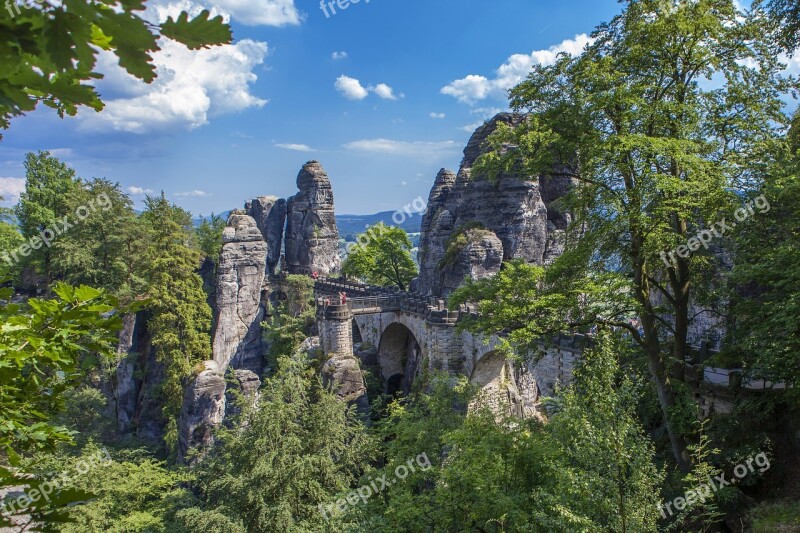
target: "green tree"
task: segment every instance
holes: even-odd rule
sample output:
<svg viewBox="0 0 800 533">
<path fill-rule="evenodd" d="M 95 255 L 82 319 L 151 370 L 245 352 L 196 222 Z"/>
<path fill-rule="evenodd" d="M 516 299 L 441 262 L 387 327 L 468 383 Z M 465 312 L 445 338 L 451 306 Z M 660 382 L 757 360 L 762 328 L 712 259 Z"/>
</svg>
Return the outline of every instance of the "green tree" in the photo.
<svg viewBox="0 0 800 533">
<path fill-rule="evenodd" d="M 780 44 L 789 54 L 795 53 L 800 44 L 800 6 L 795 0 L 760 0 L 754 4 L 759 8 L 763 8 L 769 17 L 776 26 L 776 34 Z"/>
<path fill-rule="evenodd" d="M 800 169 L 800 114 L 795 115 L 794 124 L 785 144 L 783 156 L 764 173 L 759 191 L 762 208 L 752 222 L 743 227 L 736 240 L 735 266 L 731 277 L 732 289 L 730 296 L 733 306 L 729 353 L 734 359 L 733 363 L 742 366 L 749 377 L 787 385 L 785 398 L 800 406 L 800 396 L 797 392 L 800 375 L 800 331 L 797 326 L 797 318 L 800 313 L 800 227 L 800 181 L 797 176 Z"/>
<path fill-rule="evenodd" d="M 14 219 L 13 209 L 0 208 L 0 278 L 7 278 L 16 279 L 20 270 L 20 266 L 18 262 L 14 260 L 11 254 L 17 251 L 24 242 L 24 240 Z"/>
<path fill-rule="evenodd" d="M 407 233 L 399 227 L 388 227 L 381 222 L 356 238 L 357 243 L 349 253 L 342 266 L 342 272 L 346 275 L 361 279 L 371 284 L 386 286 L 392 285 L 396 286 L 401 290 L 406 290 L 412 280 L 418 273 L 417 267 L 411 255 L 412 245 Z"/>
<path fill-rule="evenodd" d="M 602 331 L 594 347 L 586 351 L 574 374 L 574 385 L 562 391 L 557 412 L 545 428 L 555 442 L 558 483 L 555 491 L 542 497 L 549 506 L 553 527 L 569 515 L 577 519 L 575 526 L 585 521 L 586 530 L 626 532 L 656 531 L 656 522 L 659 517 L 659 488 L 663 477 L 654 464 L 655 449 L 636 417 L 635 409 L 639 386 L 632 380 L 628 371 L 621 371 L 618 359 L 629 359 L 631 350 L 626 344 Z"/>
<path fill-rule="evenodd" d="M 0 289 L 0 411 L 0 489 L 23 486 L 33 487 L 37 481 L 43 481 L 35 467 L 23 463 L 20 453 L 54 449 L 60 443 L 70 443 L 74 433 L 58 423 L 56 417 L 64 409 L 67 392 L 81 383 L 89 371 L 97 367 L 100 360 L 111 358 L 117 341 L 116 333 L 121 325 L 118 316 L 112 313 L 116 304 L 103 293 L 85 286 L 76 288 L 61 283 L 53 288 L 55 298 L 47 300 L 31 299 L 24 305 L 10 303 L 12 289 Z M 12 519 L 27 521 L 27 525 L 63 521 L 66 517 L 65 507 L 88 498 L 84 492 L 68 488 L 53 491 L 49 499 L 36 502 L 22 510 L 0 513 L 0 527 L 10 526 Z"/>
<path fill-rule="evenodd" d="M 467 415 L 467 408 L 476 391 L 462 379 L 457 381 L 447 374 L 433 374 L 427 385 L 407 398 L 389 404 L 387 417 L 376 424 L 383 444 L 384 465 L 376 471 L 365 474 L 361 484 L 369 486 L 369 480 L 384 479 L 390 483 L 371 497 L 365 505 L 359 504 L 349 509 L 347 514 L 359 525 L 355 530 L 380 532 L 405 531 L 535 531 L 531 510 L 537 507 L 535 492 L 554 478 L 555 472 L 550 471 L 552 448 L 538 424 L 530 420 L 499 420 L 489 410 L 477 410 Z M 396 475 L 397 470 L 410 462 L 416 468 L 401 479 Z"/>
<path fill-rule="evenodd" d="M 345 526 L 334 516 L 329 523 L 319 507 L 331 504 L 350 490 L 373 456 L 375 444 L 351 409 L 322 386 L 313 361 L 307 360 L 304 353 L 293 356 L 280 358 L 277 373 L 266 381 L 256 408 L 245 410 L 242 416 L 243 428 L 221 431 L 219 444 L 199 466 L 197 488 L 203 503 L 202 512 L 192 511 L 178 515 L 200 531 L 227 521 L 233 531 L 272 532 L 343 531 Z"/>
<path fill-rule="evenodd" d="M 117 340 L 115 333 L 120 327 L 119 317 L 106 315 L 115 308 L 112 301 L 100 291 L 84 286 L 76 288 L 61 284 L 54 288 L 55 298 L 50 300 L 32 299 L 25 305 L 8 303 L 11 299 L 11 289 L 0 289 L 0 299 L 4 302 L 0 307 L 0 420 L 0 449 L 11 456 L 17 451 L 53 446 L 57 442 L 70 440 L 70 433 L 49 423 L 54 414 L 62 410 L 64 405 L 64 391 L 84 379 L 87 369 L 95 368 L 100 358 L 110 357 Z"/>
<path fill-rule="evenodd" d="M 143 271 L 142 257 L 146 244 L 131 199 L 121 191 L 119 184 L 103 179 L 95 179 L 89 182 L 82 182 L 65 196 L 69 212 L 75 214 L 76 222 L 69 232 L 58 237 L 52 245 L 55 253 L 53 264 L 58 271 L 63 273 L 65 281 L 74 284 L 84 284 L 105 289 L 124 300 L 130 300 L 144 291 L 142 275 Z"/>
<path fill-rule="evenodd" d="M 203 217 L 196 230 L 198 244 L 204 257 L 211 258 L 216 265 L 219 260 L 219 255 L 222 249 L 223 243 L 223 231 L 226 226 L 226 222 L 223 218 L 212 213 L 209 218 Z"/>
<path fill-rule="evenodd" d="M 731 191 L 746 186 L 762 166 L 768 164 L 786 121 L 779 98 L 789 86 L 782 77 L 777 46 L 768 42 L 762 18 L 743 18 L 731 0 L 628 0 L 622 14 L 595 30 L 592 44 L 578 57 L 561 56 L 553 66 L 536 66 L 527 80 L 511 91 L 513 109 L 529 113 L 519 128 L 500 127 L 490 142 L 495 150 L 480 160 L 475 177 L 523 169 L 526 175 L 548 174 L 556 165 L 577 182 L 567 203 L 577 218 L 564 254 L 549 271 L 548 280 L 534 292 L 567 295 L 570 305 L 553 311 L 572 318 L 567 326 L 599 324 L 625 328 L 646 354 L 677 464 L 685 472 L 691 469 L 686 442 L 673 423 L 673 411 L 678 402 L 670 373 L 673 364 L 682 364 L 688 355 L 692 305 L 707 286 L 702 279 L 712 265 L 712 255 L 694 235 L 711 224 L 732 217 L 737 201 Z M 550 312 L 546 320 L 532 315 L 525 326 L 534 332 L 553 320 Z M 703 80 L 720 80 L 713 86 Z"/>
<path fill-rule="evenodd" d="M 80 185 L 75 176 L 75 171 L 46 151 L 41 151 L 36 154 L 28 153 L 25 160 L 26 180 L 26 187 L 15 210 L 22 234 L 26 240 L 39 239 L 39 247 L 31 249 L 24 263 L 32 265 L 44 276 L 47 286 L 57 277 L 54 262 L 55 251 L 48 243 L 56 238 L 57 234 L 70 231 L 69 225 L 74 223 L 74 213 L 70 211 L 67 200 L 68 194 Z M 49 236 L 48 242 L 41 241 Z"/>
<path fill-rule="evenodd" d="M 126 1 L 112 9 L 108 4 L 79 0 L 61 3 L 37 2 L 37 7 L 28 7 L 11 0 L 0 13 L 0 56 L 4 68 L 0 74 L 0 128 L 7 129 L 12 118 L 34 109 L 41 102 L 57 111 L 60 116 L 76 114 L 79 106 L 87 106 L 98 111 L 104 106 L 92 82 L 104 76 L 96 71 L 97 55 L 101 49 L 113 52 L 119 59 L 119 64 L 135 77 L 149 83 L 157 76 L 152 54 L 159 50 L 158 41 L 159 36 L 181 42 L 192 50 L 231 42 L 231 31 L 220 15 L 210 20 L 207 9 L 190 20 L 186 12 L 157 25 L 146 21 L 140 14 L 145 8 L 144 0 Z"/>
<path fill-rule="evenodd" d="M 163 194 L 159 197 L 147 197 L 145 201 L 145 211 L 140 215 L 146 227 L 145 237 L 149 245 L 145 253 L 145 263 L 148 267 L 146 274 L 151 317 L 148 322 L 157 361 L 164 366 L 164 379 L 159 388 L 159 397 L 164 406 L 163 413 L 168 425 L 165 441 L 169 449 L 175 449 L 177 442 L 177 420 L 183 400 L 183 391 L 202 362 L 211 359 L 211 345 L 210 332 L 212 317 L 203 288 L 203 282 L 197 272 L 200 262 L 200 255 L 193 243 L 194 234 L 191 215 L 168 201 Z"/>
</svg>

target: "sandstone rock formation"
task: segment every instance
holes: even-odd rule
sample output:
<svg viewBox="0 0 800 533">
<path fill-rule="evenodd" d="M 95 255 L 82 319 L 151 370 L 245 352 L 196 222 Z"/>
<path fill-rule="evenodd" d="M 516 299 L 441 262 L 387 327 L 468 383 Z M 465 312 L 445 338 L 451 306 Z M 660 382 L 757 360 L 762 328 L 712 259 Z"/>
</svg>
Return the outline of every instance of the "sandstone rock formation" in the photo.
<svg viewBox="0 0 800 533">
<path fill-rule="evenodd" d="M 365 381 L 358 360 L 353 356 L 336 354 L 323 364 L 321 372 L 324 387 L 330 388 L 340 400 L 344 401 L 351 405 L 355 405 L 359 415 L 368 416 L 369 410 L 369 401 Z"/>
<path fill-rule="evenodd" d="M 262 297 L 266 268 L 267 246 L 253 217 L 235 211 L 230 216 L 223 235 L 224 243 L 217 272 L 216 301 L 216 323 L 213 339 L 213 357 L 219 368 L 224 369 L 230 365 L 237 369 L 248 369 L 258 374 L 262 371 L 264 350 L 260 325 L 265 313 Z"/>
<path fill-rule="evenodd" d="M 205 448 L 209 447 L 213 441 L 212 430 L 221 424 L 225 415 L 226 399 L 226 382 L 218 366 L 214 361 L 206 361 L 205 370 L 198 375 L 192 384 L 185 392 L 179 423 L 178 459 L 181 463 L 189 450 L 196 447 Z"/>
<path fill-rule="evenodd" d="M 522 176 L 503 173 L 494 181 L 482 176 L 473 175 L 472 168 L 479 156 L 487 150 L 485 141 L 501 122 L 514 126 L 520 123 L 522 116 L 502 112 L 477 130 L 468 143 L 458 175 L 445 170 L 440 171 L 430 195 L 427 211 L 423 219 L 420 249 L 420 275 L 417 286 L 420 293 L 444 297 L 452 288 L 452 282 L 445 286 L 445 279 L 473 269 L 474 265 L 452 265 L 453 274 L 448 276 L 441 267 L 449 245 L 462 233 L 477 226 L 493 233 L 502 244 L 503 261 L 518 258 L 537 264 L 547 263 L 563 252 L 563 235 L 572 217 L 567 213 L 562 213 L 552 204 L 566 193 L 572 183 L 570 178 L 555 171 L 551 176 Z M 480 253 L 477 244 L 471 252 L 473 261 L 479 259 Z M 496 247 L 486 251 L 489 266 Z"/>
<path fill-rule="evenodd" d="M 282 250 L 283 236 L 287 213 L 287 201 L 273 196 L 264 196 L 253 199 L 245 204 L 246 213 L 254 219 L 267 245 L 268 252 L 267 259 L 267 275 L 273 274 L 280 260 Z"/>
<path fill-rule="evenodd" d="M 336 272 L 340 269 L 340 259 L 338 253 L 339 235 L 335 220 L 333 192 L 330 181 L 321 164 L 316 161 L 310 161 L 304 165 L 297 178 L 297 185 L 300 192 L 287 201 L 287 224 L 285 240 L 286 260 L 290 272 L 296 274 L 307 274 L 315 271 L 321 274 L 328 274 Z"/>
<path fill-rule="evenodd" d="M 463 284 L 465 278 L 477 280 L 492 276 L 500 270 L 503 259 L 503 245 L 499 238 L 491 231 L 483 229 L 473 228 L 458 234 L 450 241 L 443 260 L 437 266 L 442 275 L 442 291 L 447 294 L 453 291 Z"/>
</svg>

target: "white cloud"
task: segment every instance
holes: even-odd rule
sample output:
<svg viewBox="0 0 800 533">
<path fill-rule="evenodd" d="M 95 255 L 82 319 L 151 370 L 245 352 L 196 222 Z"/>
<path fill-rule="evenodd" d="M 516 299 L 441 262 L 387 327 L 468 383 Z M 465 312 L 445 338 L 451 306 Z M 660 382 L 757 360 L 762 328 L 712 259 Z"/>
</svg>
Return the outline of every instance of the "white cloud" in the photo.
<svg viewBox="0 0 800 533">
<path fill-rule="evenodd" d="M 194 191 L 175 193 L 175 197 L 181 197 L 185 198 L 187 197 L 198 198 L 207 197 L 211 194 L 201 190 L 192 190 Z"/>
<path fill-rule="evenodd" d="M 118 60 L 112 53 L 103 51 L 99 54 L 97 70 L 106 74 L 105 78 L 96 83 L 107 105 L 102 113 L 86 112 L 80 115 L 82 129 L 100 131 L 122 131 L 142 134 L 154 132 L 167 132 L 182 129 L 193 129 L 207 124 L 211 117 L 263 106 L 268 102 L 250 93 L 251 85 L 258 79 L 252 70 L 263 63 L 268 51 L 267 43 L 246 39 L 230 44 L 192 51 L 183 45 L 168 39 L 159 39 L 160 50 L 152 55 L 158 77 L 150 84 L 144 83 L 125 72 L 118 64 Z M 176 16 L 182 9 L 194 14 L 200 7 L 189 0 L 181 0 L 167 4 L 155 4 L 148 9 L 147 15 L 162 22 L 168 16 Z"/>
<path fill-rule="evenodd" d="M 348 56 L 347 52 L 343 51 L 334 51 L 332 54 L 332 59 L 335 60 L 339 60 L 347 58 Z"/>
<path fill-rule="evenodd" d="M 154 190 L 148 188 L 144 188 L 136 186 L 130 186 L 126 189 L 132 196 L 142 196 L 147 195 L 154 194 Z"/>
<path fill-rule="evenodd" d="M 478 128 L 483 125 L 486 121 L 481 120 L 461 127 L 460 129 L 469 133 L 473 133 Z"/>
<path fill-rule="evenodd" d="M 580 34 L 548 49 L 535 51 L 530 54 L 516 54 L 509 57 L 506 62 L 495 71 L 495 77 L 491 79 L 481 75 L 471 74 L 462 79 L 456 80 L 441 89 L 442 94 L 453 96 L 463 103 L 471 104 L 487 98 L 506 99 L 508 90 L 523 81 L 534 65 L 552 65 L 560 53 L 567 53 L 571 55 L 577 55 L 581 53 L 585 46 L 591 42 L 591 38 L 585 34 Z"/>
<path fill-rule="evenodd" d="M 446 118 L 446 114 L 444 113 L 431 112 L 429 115 L 431 118 L 438 119 L 442 119 Z"/>
<path fill-rule="evenodd" d="M 447 154 L 459 150 L 458 144 L 453 141 L 441 141 L 437 142 L 415 141 L 412 142 L 391 140 L 387 139 L 380 138 L 376 139 L 369 139 L 354 141 L 343 145 L 345 149 L 356 151 L 373 153 L 377 153 L 401 155 L 436 155 Z"/>
<path fill-rule="evenodd" d="M 148 2 L 145 19 L 149 20 L 154 19 L 164 22 L 169 15 L 176 19 L 181 11 L 187 11 L 192 18 L 206 7 L 210 7 L 211 16 L 222 15 L 226 23 L 232 18 L 245 25 L 252 26 L 277 26 L 298 25 L 302 22 L 303 17 L 294 4 L 294 0 L 208 0 L 205 5 L 201 5 L 192 0 L 156 0 Z"/>
<path fill-rule="evenodd" d="M 73 149 L 69 148 L 49 148 L 44 151 L 49 152 L 53 157 L 60 158 L 65 158 L 73 156 Z"/>
<path fill-rule="evenodd" d="M 294 0 L 211 0 L 211 4 L 229 13 L 236 20 L 248 26 L 275 26 L 279 27 L 291 25 L 299 25 L 303 18 L 294 4 Z"/>
<path fill-rule="evenodd" d="M 3 203 L 7 206 L 14 206 L 19 200 L 21 193 L 25 191 L 26 180 L 24 178 L 4 177 L 0 177 L 0 194 L 3 198 Z"/>
<path fill-rule="evenodd" d="M 381 98 L 384 99 L 396 100 L 398 98 L 394 94 L 393 88 L 384 83 L 381 83 L 376 86 L 369 87 L 370 92 L 371 91 Z"/>
<path fill-rule="evenodd" d="M 408 182 L 406 181 L 401 181 L 400 185 L 403 187 L 406 187 L 408 184 Z"/>
<path fill-rule="evenodd" d="M 361 84 L 359 80 L 349 77 L 345 75 L 341 75 L 335 82 L 335 89 L 346 98 L 352 100 L 362 100 L 368 96 L 368 91 Z"/>
<path fill-rule="evenodd" d="M 304 152 L 308 152 L 315 151 L 307 145 L 303 144 L 291 144 L 293 143 L 285 144 L 280 143 L 273 146 L 283 149 Z"/>
</svg>

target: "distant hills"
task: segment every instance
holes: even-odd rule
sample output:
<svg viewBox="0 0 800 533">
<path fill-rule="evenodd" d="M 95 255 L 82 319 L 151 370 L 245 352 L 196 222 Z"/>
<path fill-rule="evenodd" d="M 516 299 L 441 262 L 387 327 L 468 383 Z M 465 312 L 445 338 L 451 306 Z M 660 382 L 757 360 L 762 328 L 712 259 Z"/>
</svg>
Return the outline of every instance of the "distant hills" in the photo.
<svg viewBox="0 0 800 533">
<path fill-rule="evenodd" d="M 388 226 L 398 226 L 409 233 L 419 233 L 421 227 L 422 215 L 416 213 L 411 216 L 403 215 L 404 220 L 402 224 L 397 224 L 393 219 L 396 211 L 387 211 L 369 215 L 336 215 L 337 224 L 339 231 L 341 237 L 346 239 L 346 235 L 357 235 L 364 232 L 368 226 L 372 226 L 382 222 Z M 400 218 L 399 214 L 396 218 Z"/>
<path fill-rule="evenodd" d="M 336 215 L 337 224 L 341 238 L 346 238 L 351 235 L 351 242 L 356 235 L 364 232 L 368 226 L 372 226 L 381 222 L 389 226 L 398 226 L 410 233 L 419 233 L 421 228 L 422 214 L 416 213 L 411 216 L 405 214 L 403 223 L 398 225 L 393 221 L 394 211 L 388 211 L 367 215 L 354 215 L 348 214 Z M 218 214 L 224 219 L 227 219 L 231 211 L 226 211 Z M 204 217 L 197 217 L 194 222 L 197 226 L 200 223 Z"/>
</svg>

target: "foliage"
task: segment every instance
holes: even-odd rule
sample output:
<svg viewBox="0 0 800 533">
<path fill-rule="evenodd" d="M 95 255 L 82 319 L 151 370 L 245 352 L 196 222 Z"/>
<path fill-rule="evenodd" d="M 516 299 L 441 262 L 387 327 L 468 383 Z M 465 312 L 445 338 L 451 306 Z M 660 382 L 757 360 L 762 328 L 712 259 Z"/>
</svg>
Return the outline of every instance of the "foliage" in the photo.
<svg viewBox="0 0 800 533">
<path fill-rule="evenodd" d="M 395 286 L 402 290 L 406 290 L 412 280 L 418 273 L 417 267 L 411 255 L 412 245 L 407 233 L 399 227 L 388 227 L 381 222 L 371 228 L 356 239 L 358 244 L 352 248 L 342 266 L 343 274 L 361 279 L 371 284 L 385 286 Z"/>
<path fill-rule="evenodd" d="M 509 333 L 500 342 L 507 355 L 518 353 L 538 354 L 541 350 L 540 343 L 551 332 L 558 331 L 564 324 L 563 318 L 568 312 L 571 294 L 560 287 L 556 290 L 546 290 L 546 268 L 519 261 L 509 261 L 495 277 L 478 280 L 468 280 L 451 295 L 449 303 L 450 307 L 469 302 L 479 305 L 481 313 L 474 317 L 467 317 L 458 327 L 488 332 L 505 331 Z"/>
<path fill-rule="evenodd" d="M 196 526 L 208 523 L 219 530 L 221 524 L 232 524 L 232 530 L 261 532 L 276 531 L 299 532 L 328 530 L 329 525 L 319 509 L 320 505 L 334 502 L 340 493 L 348 491 L 373 455 L 375 444 L 347 405 L 323 388 L 318 376 L 303 353 L 299 353 L 293 357 L 281 357 L 277 374 L 265 381 L 257 408 L 243 413 L 244 428 L 221 431 L 219 444 L 199 466 L 197 487 L 202 501 L 202 514 L 195 511 L 181 516 Z"/>
<path fill-rule="evenodd" d="M 410 397 L 390 404 L 388 417 L 377 424 L 384 443 L 385 464 L 375 472 L 370 472 L 361 480 L 364 486 L 371 480 L 385 478 L 390 484 L 364 504 L 353 507 L 348 512 L 358 524 L 358 531 L 522 531 L 531 524 L 530 511 L 535 505 L 533 490 L 551 478 L 549 454 L 543 435 L 528 421 L 517 421 L 513 424 L 498 424 L 492 413 L 480 411 L 467 416 L 467 407 L 475 392 L 465 381 L 456 381 L 446 374 L 434 374 L 428 386 Z M 396 469 L 412 460 L 416 470 L 403 479 L 396 477 Z M 417 458 L 423 455 L 430 463 L 430 468 L 422 469 Z"/>
<path fill-rule="evenodd" d="M 7 302 L 0 306 L 0 413 L 0 448 L 12 458 L 16 456 L 15 451 L 48 448 L 61 441 L 70 441 L 71 435 L 65 428 L 52 425 L 49 419 L 64 407 L 64 391 L 76 385 L 84 376 L 87 370 L 95 367 L 100 359 L 111 356 L 120 324 L 118 316 L 109 314 L 114 308 L 114 302 L 102 292 L 85 286 L 76 288 L 61 283 L 54 288 L 55 298 L 51 300 L 32 299 L 25 305 L 7 303 L 12 295 L 10 289 L 0 289 L 0 299 Z"/>
<path fill-rule="evenodd" d="M 559 479 L 556 491 L 543 497 L 556 520 L 547 522 L 554 528 L 574 520 L 574 527 L 585 522 L 587 530 L 640 531 L 654 531 L 658 514 L 658 488 L 663 477 L 654 465 L 654 448 L 635 416 L 635 406 L 640 386 L 627 372 L 621 372 L 617 358 L 630 349 L 625 342 L 601 330 L 595 346 L 586 351 L 574 374 L 574 386 L 562 391 L 558 411 L 546 427 L 556 446 L 555 454 Z"/>
<path fill-rule="evenodd" d="M 25 160 L 26 180 L 26 187 L 15 210 L 23 237 L 28 240 L 41 236 L 44 231 L 49 230 L 53 232 L 62 231 L 64 218 L 68 216 L 70 224 L 74 219 L 66 198 L 78 185 L 74 170 L 45 151 L 41 151 L 37 154 L 28 153 Z M 57 276 L 53 262 L 54 251 L 49 246 L 41 245 L 38 249 L 32 249 L 25 263 L 35 266 L 40 273 L 44 275 L 46 285 Z"/>
<path fill-rule="evenodd" d="M 513 109 L 530 113 L 517 128 L 502 126 L 489 138 L 493 151 L 480 159 L 474 172 L 492 177 L 501 171 L 523 171 L 527 175 L 541 176 L 557 165 L 576 182 L 566 203 L 576 218 L 567 240 L 567 251 L 548 271 L 547 282 L 539 293 L 570 295 L 569 325 L 580 327 L 596 324 L 625 328 L 646 353 L 677 463 L 685 473 L 690 469 L 685 442 L 669 418 L 677 396 L 666 376 L 669 368 L 688 357 L 688 335 L 692 322 L 691 305 L 703 299 L 712 286 L 707 280 L 716 260 L 694 235 L 712 223 L 731 216 L 737 206 L 733 191 L 745 188 L 772 159 L 787 120 L 779 97 L 789 89 L 789 82 L 782 78 L 777 46 L 768 41 L 761 17 L 742 18 L 731 0 L 669 1 L 629 0 L 620 16 L 598 27 L 588 48 L 579 57 L 561 56 L 553 66 L 536 66 L 527 80 L 511 91 Z M 683 250 L 670 261 L 667 254 L 675 249 Z M 711 88 L 703 79 L 721 80 Z"/>
<path fill-rule="evenodd" d="M 535 420 L 505 419 L 470 403 L 476 390 L 445 375 L 434 375 L 429 387 L 389 406 L 389 416 L 377 425 L 385 445 L 386 465 L 366 477 L 376 479 L 384 476 L 393 483 L 363 506 L 354 507 L 350 512 L 359 525 L 359 530 L 382 531 L 655 531 L 658 491 L 661 475 L 653 464 L 654 450 L 634 415 L 638 386 L 618 367 L 616 350 L 626 349 L 605 336 L 576 371 L 575 388 L 565 390 L 557 412 L 545 426 Z M 430 459 L 431 469 L 415 471 L 403 480 L 395 478 L 396 468 L 423 453 Z"/>
<path fill-rule="evenodd" d="M 89 370 L 97 366 L 99 360 L 111 356 L 120 324 L 118 317 L 112 314 L 114 302 L 102 292 L 85 286 L 75 288 L 59 283 L 54 289 L 55 298 L 50 300 L 30 299 L 25 306 L 10 303 L 11 289 L 0 289 L 0 383 L 0 449 L 11 467 L 6 464 L 0 465 L 0 489 L 32 484 L 41 480 L 41 476 L 20 467 L 22 458 L 17 453 L 53 449 L 58 443 L 71 442 L 74 433 L 53 419 L 63 409 L 68 391 L 77 386 Z M 28 515 L 34 522 L 41 521 L 47 524 L 65 519 L 64 507 L 87 498 L 85 492 L 68 489 L 55 491 L 50 499 L 28 507 L 24 513 L 11 513 L 11 516 Z M 0 517 L 0 526 L 9 526 L 11 517 L 3 513 Z"/>
<path fill-rule="evenodd" d="M 288 275 L 282 282 L 282 287 L 284 288 L 289 305 L 294 314 L 303 314 L 314 308 L 313 304 L 314 300 L 313 295 L 314 280 L 308 276 L 300 275 Z"/>
<path fill-rule="evenodd" d="M 125 301 L 130 301 L 144 292 L 142 255 L 146 244 L 131 200 L 120 188 L 119 184 L 103 179 L 97 179 L 87 182 L 81 181 L 67 193 L 65 200 L 68 212 L 75 215 L 74 228 L 53 240 L 53 264 L 56 270 L 63 273 L 64 280 L 72 284 L 85 284 L 106 290 Z M 83 219 L 77 217 L 85 215 Z"/>
<path fill-rule="evenodd" d="M 214 261 L 215 265 L 219 263 L 219 257 L 223 244 L 223 232 L 226 226 L 226 222 L 223 218 L 212 213 L 209 218 L 203 217 L 200 223 L 195 230 L 200 250 L 204 257 L 210 258 Z"/>
<path fill-rule="evenodd" d="M 298 315 L 290 312 L 289 303 L 284 303 L 272 309 L 271 316 L 262 325 L 264 336 L 270 347 L 269 354 L 269 365 L 272 369 L 277 368 L 279 357 L 291 354 L 310 334 L 316 317 L 312 309 Z"/>
<path fill-rule="evenodd" d="M 782 502 L 768 502 L 758 506 L 752 512 L 754 522 L 753 527 L 754 533 L 770 533 L 778 531 L 791 531 L 800 527 L 800 502 L 787 500 Z"/>
<path fill-rule="evenodd" d="M 60 532 L 75 533 L 87 531 L 104 531 L 119 533 L 169 531 L 175 512 L 196 502 L 185 486 L 192 477 L 186 472 L 170 469 L 143 449 L 126 449 L 112 454 L 107 461 L 96 463 L 86 475 L 73 476 L 73 487 L 98 496 L 94 499 L 74 508 L 69 513 L 70 523 L 61 527 Z M 88 444 L 77 457 L 62 453 L 49 458 L 49 467 L 54 471 L 77 471 L 77 466 L 88 459 L 105 453 L 96 445 Z"/>
<path fill-rule="evenodd" d="M 800 220 L 800 183 L 797 178 L 800 167 L 800 144 L 796 140 L 787 144 L 783 157 L 765 173 L 760 193 L 769 201 L 770 211 L 761 214 L 737 236 L 737 259 L 731 280 L 733 287 L 730 297 L 733 303 L 734 321 L 730 338 L 730 352 L 743 367 L 747 378 L 763 379 L 787 385 L 787 399 L 797 405 L 800 399 L 797 394 L 800 371 L 800 331 L 797 327 L 797 318 L 800 314 Z M 798 132 L 798 114 L 789 137 L 790 142 Z"/>
<path fill-rule="evenodd" d="M 718 507 L 716 491 L 709 490 L 707 494 L 703 492 L 703 498 L 686 498 L 686 506 L 679 513 L 676 520 L 670 525 L 670 529 L 684 531 L 690 527 L 694 531 L 714 531 L 716 526 L 724 515 Z M 684 486 L 691 490 L 695 490 L 699 487 L 708 487 L 708 482 L 721 473 L 711 462 L 714 456 L 718 454 L 720 450 L 712 449 L 709 437 L 701 427 L 701 435 L 699 443 L 688 446 L 693 456 L 693 470 L 684 477 Z"/>
<path fill-rule="evenodd" d="M 795 53 L 800 44 L 800 6 L 795 0 L 760 0 L 753 5 L 765 10 L 766 14 L 776 26 L 776 33 L 778 41 L 787 53 L 791 54 Z"/>
<path fill-rule="evenodd" d="M 231 42 L 231 31 L 220 15 L 211 19 L 206 9 L 189 21 L 186 11 L 158 25 L 146 21 L 139 13 L 145 9 L 145 0 L 126 0 L 113 5 L 82 0 L 70 0 L 62 3 L 38 2 L 35 8 L 9 1 L 0 13 L 0 60 L 4 67 L 0 79 L 0 127 L 7 130 L 11 118 L 33 110 L 41 102 L 57 111 L 60 116 L 76 114 L 79 107 L 85 105 L 100 112 L 104 105 L 92 82 L 104 76 L 95 70 L 100 49 L 112 52 L 130 75 L 150 84 L 157 76 L 152 54 L 160 49 L 158 43 L 159 35 L 183 43 L 192 50 Z"/>
<path fill-rule="evenodd" d="M 169 449 L 175 449 L 177 442 L 177 419 L 183 400 L 183 392 L 199 364 L 211 358 L 211 341 L 209 332 L 212 318 L 203 288 L 202 278 L 196 273 L 200 260 L 200 254 L 192 245 L 193 231 L 190 213 L 168 202 L 163 194 L 159 197 L 148 197 L 145 202 L 146 207 L 141 217 L 146 226 L 146 237 L 149 244 L 145 257 L 145 263 L 148 267 L 146 274 L 150 303 L 148 307 L 152 315 L 148 323 L 157 360 L 164 368 L 164 380 L 160 385 L 159 396 L 163 406 L 163 413 L 168 425 L 165 441 Z"/>
<path fill-rule="evenodd" d="M 24 242 L 24 240 L 16 224 L 0 219 L 0 269 L 1 277 L 15 279 L 19 276 L 20 268 L 19 263 L 14 261 L 11 253 L 17 251 Z"/>
</svg>

